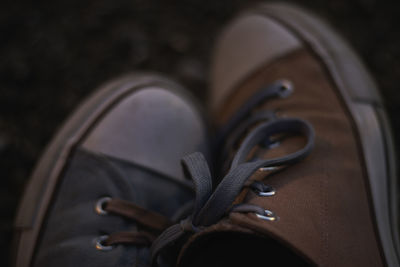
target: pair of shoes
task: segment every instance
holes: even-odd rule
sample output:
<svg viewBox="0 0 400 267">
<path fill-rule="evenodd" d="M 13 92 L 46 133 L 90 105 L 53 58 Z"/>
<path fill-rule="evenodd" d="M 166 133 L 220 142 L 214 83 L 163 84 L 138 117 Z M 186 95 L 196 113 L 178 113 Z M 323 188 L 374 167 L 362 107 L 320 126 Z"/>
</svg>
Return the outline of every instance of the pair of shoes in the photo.
<svg viewBox="0 0 400 267">
<path fill-rule="evenodd" d="M 14 258 L 16 266 L 229 266 L 289 265 L 302 266 L 399 266 L 396 169 L 391 133 L 376 85 L 355 54 L 339 36 L 319 19 L 305 11 L 287 4 L 264 4 L 242 13 L 223 32 L 217 43 L 212 66 L 210 108 L 216 132 L 212 143 L 209 139 L 207 124 L 195 102 L 181 90 L 179 85 L 158 76 L 146 74 L 129 75 L 108 84 L 85 102 L 66 123 L 49 146 L 35 170 L 26 191 L 17 216 Z M 210 164 L 217 166 L 211 173 Z"/>
</svg>

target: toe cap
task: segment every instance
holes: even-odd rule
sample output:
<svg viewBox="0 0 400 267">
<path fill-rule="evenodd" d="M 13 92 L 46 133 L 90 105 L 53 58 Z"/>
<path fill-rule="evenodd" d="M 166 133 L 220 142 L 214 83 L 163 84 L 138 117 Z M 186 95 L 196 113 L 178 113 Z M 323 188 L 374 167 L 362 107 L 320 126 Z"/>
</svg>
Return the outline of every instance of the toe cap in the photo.
<svg viewBox="0 0 400 267">
<path fill-rule="evenodd" d="M 205 125 L 202 118 L 189 100 L 175 92 L 158 87 L 152 86 L 137 90 L 124 98 L 116 104 L 101 118 L 81 145 L 87 150 L 103 154 L 127 161 L 178 179 L 184 179 L 180 164 L 180 160 L 183 156 L 196 151 L 207 153 L 207 146 Z"/>
<path fill-rule="evenodd" d="M 301 47 L 301 41 L 284 27 L 278 23 L 262 14 L 250 13 L 245 13 L 229 24 L 221 35 L 218 41 L 214 52 L 211 83 L 211 108 L 215 109 L 220 102 L 226 97 L 235 86 L 239 82 L 246 78 L 249 74 L 261 66 Z"/>
</svg>

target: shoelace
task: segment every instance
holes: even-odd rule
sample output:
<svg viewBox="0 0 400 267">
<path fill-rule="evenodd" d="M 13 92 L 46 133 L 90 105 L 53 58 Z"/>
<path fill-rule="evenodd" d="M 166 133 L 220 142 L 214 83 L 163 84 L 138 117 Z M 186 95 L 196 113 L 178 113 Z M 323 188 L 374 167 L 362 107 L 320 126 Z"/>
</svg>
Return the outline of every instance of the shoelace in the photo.
<svg viewBox="0 0 400 267">
<path fill-rule="evenodd" d="M 100 236 L 96 242 L 96 248 L 100 250 L 111 250 L 115 245 L 122 244 L 131 244 L 139 246 L 150 246 L 152 243 L 161 232 L 173 224 L 168 218 L 160 214 L 148 210 L 134 204 L 134 203 L 115 198 L 103 197 L 97 201 L 95 208 L 96 214 L 103 215 L 111 214 L 123 217 L 130 220 L 134 221 L 137 225 L 141 227 L 140 231 L 132 231 L 116 232 L 109 235 Z"/>
<path fill-rule="evenodd" d="M 162 266 L 166 262 L 176 262 L 179 248 L 191 235 L 200 231 L 205 227 L 215 224 L 230 212 L 255 213 L 260 219 L 274 220 L 275 216 L 272 212 L 256 205 L 246 204 L 232 205 L 236 198 L 253 174 L 260 168 L 266 170 L 273 168 L 279 168 L 297 163 L 306 157 L 312 149 L 314 140 L 314 132 L 312 126 L 306 121 L 295 118 L 278 118 L 272 115 L 272 111 L 262 111 L 251 115 L 252 110 L 263 103 L 268 99 L 274 97 L 287 97 L 293 88 L 287 81 L 279 81 L 260 91 L 245 104 L 244 104 L 221 132 L 221 143 L 226 139 L 228 135 L 233 136 L 224 148 L 222 146 L 223 156 L 227 154 L 226 150 L 240 139 L 249 127 L 253 126 L 238 148 L 227 173 L 213 192 L 211 174 L 206 161 L 202 154 L 197 152 L 182 158 L 182 164 L 187 174 L 193 180 L 196 196 L 192 215 L 167 229 L 154 241 L 151 250 L 152 266 Z M 253 148 L 261 144 L 268 148 L 275 142 L 274 137 L 279 134 L 301 135 L 306 138 L 306 145 L 299 150 L 281 157 L 270 159 L 262 159 L 254 158 L 250 161 L 246 161 Z M 260 182 L 253 182 L 249 185 L 254 189 L 267 194 L 272 194 L 271 188 Z"/>
</svg>

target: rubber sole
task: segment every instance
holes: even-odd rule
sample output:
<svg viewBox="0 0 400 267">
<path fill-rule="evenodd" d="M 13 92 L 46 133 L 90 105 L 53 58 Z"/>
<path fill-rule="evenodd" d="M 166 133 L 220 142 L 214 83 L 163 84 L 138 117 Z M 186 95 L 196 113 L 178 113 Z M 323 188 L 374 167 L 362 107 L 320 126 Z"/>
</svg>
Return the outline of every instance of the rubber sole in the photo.
<svg viewBox="0 0 400 267">
<path fill-rule="evenodd" d="M 76 110 L 69 118 L 60 129 L 46 149 L 43 155 L 37 165 L 27 185 L 17 213 L 15 224 L 15 230 L 13 244 L 13 266 L 24 267 L 30 266 L 34 253 L 36 244 L 49 207 L 57 186 L 62 178 L 62 174 L 67 164 L 71 154 L 96 123 L 106 112 L 127 95 L 146 87 L 157 86 L 168 90 L 174 92 L 178 95 L 182 95 L 195 105 L 190 96 L 178 85 L 161 76 L 146 74 L 132 74 L 120 78 L 110 82 L 98 90 L 81 105 Z M 182 181 L 175 181 L 186 187 L 192 187 L 190 182 L 186 183 Z"/>
<path fill-rule="evenodd" d="M 267 16 L 284 26 L 313 50 L 320 59 L 324 62 L 344 101 L 352 117 L 359 135 L 369 181 L 372 202 L 378 234 L 382 245 L 382 249 L 388 266 L 400 266 L 399 249 L 397 183 L 396 159 L 391 131 L 381 97 L 375 83 L 357 55 L 343 39 L 321 19 L 298 7 L 286 4 L 263 4 L 250 12 Z"/>
</svg>

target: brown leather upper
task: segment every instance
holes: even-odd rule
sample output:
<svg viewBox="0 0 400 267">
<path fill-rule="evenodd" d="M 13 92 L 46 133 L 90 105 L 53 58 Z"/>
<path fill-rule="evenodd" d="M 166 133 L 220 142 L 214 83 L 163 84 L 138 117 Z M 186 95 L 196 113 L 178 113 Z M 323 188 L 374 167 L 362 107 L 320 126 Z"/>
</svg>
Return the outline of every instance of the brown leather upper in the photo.
<svg viewBox="0 0 400 267">
<path fill-rule="evenodd" d="M 280 116 L 302 118 L 311 123 L 315 131 L 315 147 L 306 159 L 274 175 L 261 176 L 263 182 L 274 187 L 277 191 L 275 196 L 267 197 L 260 197 L 250 190 L 246 189 L 238 196 L 237 203 L 243 200 L 248 203 L 255 204 L 272 211 L 280 218 L 275 222 L 261 220 L 253 214 L 231 213 L 227 221 L 228 223 L 248 229 L 283 243 L 319 266 L 383 266 L 383 261 L 374 227 L 374 215 L 370 207 L 368 187 L 362 153 L 354 123 L 337 89 L 319 59 L 306 49 L 300 49 L 259 70 L 241 84 L 215 114 L 217 125 L 222 126 L 244 101 L 259 89 L 279 79 L 288 79 L 293 82 L 295 88 L 293 94 L 285 99 L 275 99 L 269 101 L 262 107 L 271 110 L 279 110 Z M 211 231 L 198 234 L 197 236 L 218 234 L 218 223 Z M 186 252 L 190 251 L 190 243 L 186 247 Z M 261 174 L 256 174 L 254 178 L 260 179 Z M 196 236 L 190 242 L 196 244 Z M 282 150 L 286 149 L 283 143 Z"/>
</svg>

